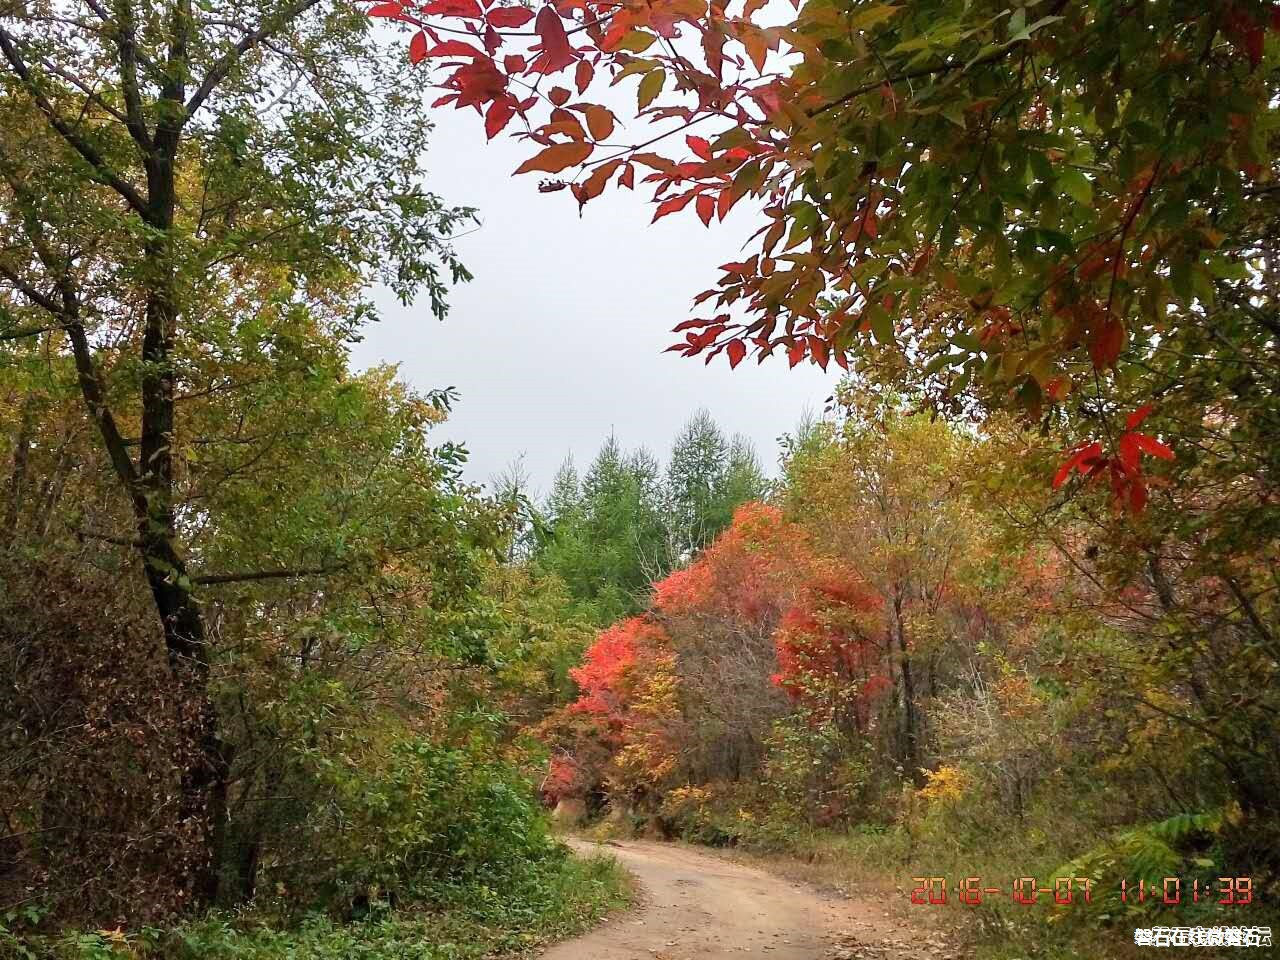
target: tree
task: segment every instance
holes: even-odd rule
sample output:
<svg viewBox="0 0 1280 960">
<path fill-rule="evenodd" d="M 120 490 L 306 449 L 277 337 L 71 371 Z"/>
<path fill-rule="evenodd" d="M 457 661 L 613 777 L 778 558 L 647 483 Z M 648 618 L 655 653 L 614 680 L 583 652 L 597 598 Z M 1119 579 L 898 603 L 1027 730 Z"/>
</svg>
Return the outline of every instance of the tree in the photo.
<svg viewBox="0 0 1280 960">
<path fill-rule="evenodd" d="M 728 442 L 706 409 L 697 412 L 688 420 L 674 441 L 666 473 L 666 484 L 669 503 L 670 553 L 676 562 L 686 562 L 712 541 L 730 524 L 735 509 L 743 503 L 761 498 L 765 491 L 765 481 L 751 445 L 741 437 Z"/>
<path fill-rule="evenodd" d="M 301 371 L 274 360 L 256 368 L 262 391 L 212 392 L 185 402 L 182 422 L 194 437 L 229 441 L 197 444 L 177 487 L 195 518 L 184 530 L 186 548 L 211 569 L 252 573 L 256 558 L 276 557 L 324 576 L 225 576 L 200 585 L 200 610 L 209 639 L 209 698 L 217 715 L 225 807 L 211 842 L 201 818 L 186 818 L 180 778 L 200 750 L 187 719 L 199 703 L 169 684 L 160 625 L 132 541 L 114 534 L 130 522 L 113 479 L 89 453 L 94 434 L 77 396 L 71 361 L 55 356 L 45 369 L 31 416 L 34 437 L 18 510 L 0 496 L 0 508 L 20 518 L 0 559 L 6 590 L 0 609 L 0 669 L 15 695 L 0 713 L 6 739 L 0 782 L 7 836 L 17 847 L 6 852 L 5 884 L 31 884 L 57 916 L 154 918 L 192 905 L 193 888 L 215 846 L 219 900 L 229 905 L 282 882 L 299 897 L 368 879 L 369 854 L 419 817 L 436 815 L 399 795 L 389 777 L 398 750 L 457 748 L 463 723 L 451 716 L 453 678 L 491 666 L 501 658 L 504 610 L 490 600 L 489 572 L 506 542 L 499 509 L 461 482 L 457 450 L 428 444 L 428 430 L 443 419 L 444 396 L 417 396 L 383 367 L 350 377 L 341 343 L 324 352 L 315 344 Z M 362 816 L 357 781 L 395 801 L 397 810 L 355 847 L 346 844 L 347 816 Z M 25 405 L 0 401 L 0 428 L 7 437 Z M 70 459 L 51 440 L 69 436 L 80 442 Z M 382 864 L 382 883 L 413 883 Z M 91 880 L 103 888 L 90 904 L 79 894 Z"/>
<path fill-rule="evenodd" d="M 939 647 L 947 632 L 942 622 L 948 606 L 956 602 L 960 570 L 978 543 L 976 517 L 961 491 L 961 468 L 973 449 L 965 438 L 946 425 L 909 412 L 893 395 L 876 404 L 859 404 L 853 385 L 845 384 L 838 395 L 849 407 L 843 422 L 822 427 L 792 454 L 787 466 L 786 502 L 791 515 L 805 523 L 822 551 L 848 565 L 879 596 L 899 726 L 895 749 L 908 776 L 923 784 L 926 738 L 923 705 L 935 680 Z"/>
<path fill-rule="evenodd" d="M 556 476 L 547 505 L 549 534 L 536 562 L 565 581 L 571 593 L 590 609 L 592 617 L 599 626 L 643 608 L 651 582 L 668 569 L 658 463 L 644 450 L 627 454 L 615 438 L 611 436 L 602 446 L 579 485 L 571 462 L 566 462 Z"/>
<path fill-rule="evenodd" d="M 0 15 L 0 175 L 0 248 L 0 337 L 8 362 L 31 370 L 51 356 L 71 363 L 83 410 L 96 435 L 96 457 L 108 465 L 121 509 L 107 515 L 120 530 L 81 532 L 124 543 L 137 557 L 162 629 L 171 686 L 184 703 L 177 717 L 200 746 L 182 776 L 180 821 L 203 824 L 205 857 L 197 867 L 196 900 L 210 901 L 217 885 L 216 826 L 223 822 L 229 762 L 208 688 L 214 642 L 201 598 L 215 584 L 325 575 L 338 560 L 303 564 L 298 548 L 234 558 L 248 566 L 210 569 L 191 543 L 202 524 L 219 521 L 202 506 L 217 482 L 247 472 L 291 430 L 286 423 L 259 420 L 314 364 L 325 365 L 371 313 L 362 293 L 370 280 L 385 279 L 403 298 L 425 288 L 437 315 L 443 314 L 443 275 L 466 278 L 444 239 L 467 212 L 447 208 L 417 183 L 417 162 L 427 129 L 404 80 L 372 41 L 367 20 L 357 12 L 308 0 L 207 8 L 176 0 L 158 7 L 92 3 L 73 15 L 40 5 Z M 195 399 L 212 396 L 231 400 L 199 424 L 187 415 Z M 30 495 L 20 457 L 15 461 L 12 504 Z M 212 451 L 226 475 L 201 467 Z"/>
<path fill-rule="evenodd" d="M 774 725 L 788 713 L 788 703 L 803 702 L 811 720 L 858 733 L 882 687 L 880 646 L 868 636 L 877 626 L 878 599 L 851 571 L 815 554 L 805 531 L 773 507 L 751 502 L 736 510 L 731 525 L 692 562 L 655 583 L 652 605 L 643 615 L 620 620 L 599 633 L 572 675 L 581 690 L 576 700 L 541 726 L 540 733 L 564 752 L 552 775 L 560 794 L 603 792 L 619 807 L 655 810 L 674 787 L 721 782 L 748 784 L 761 773 Z"/>
<path fill-rule="evenodd" d="M 677 326 L 686 338 L 671 348 L 687 356 L 724 354 L 735 367 L 749 352 L 844 364 L 880 344 L 892 344 L 950 400 L 979 385 L 984 403 L 1024 410 L 1033 420 L 1051 408 L 1092 427 L 1086 473 L 1110 478 L 1118 499 L 1139 510 L 1147 488 L 1141 459 L 1119 449 L 1125 387 L 1170 340 L 1217 323 L 1221 304 L 1260 302 L 1235 314 L 1247 330 L 1271 343 L 1280 332 L 1260 270 L 1266 244 L 1235 242 L 1275 218 L 1274 155 L 1270 132 L 1276 94 L 1273 5 L 1262 0 L 1166 1 L 1136 6 L 1109 0 L 956 3 L 808 2 L 790 23 L 770 24 L 759 2 L 731 15 L 728 5 L 665 0 L 636 7 L 591 2 L 533 10 L 466 3 L 379 2 L 370 13 L 412 26 L 411 58 L 440 70 L 441 104 L 483 112 L 490 137 L 513 123 L 538 151 L 516 171 L 548 173 L 542 191 L 567 188 L 584 204 L 611 183 L 633 188 L 638 168 L 655 187 L 655 219 L 690 207 L 707 224 L 749 196 L 765 203 L 757 252 L 724 267 L 720 283 L 697 299 L 717 309 Z M 593 83 L 637 80 L 637 116 L 660 124 L 655 135 L 619 140 L 613 111 L 586 98 Z"/>
<path fill-rule="evenodd" d="M 541 548 L 534 551 L 536 562 L 565 581 L 572 593 L 591 608 L 598 626 L 644 609 L 651 586 L 676 567 L 688 563 L 730 523 L 737 507 L 761 496 L 767 485 L 751 444 L 740 436 L 729 443 L 706 411 L 695 413 L 675 439 L 666 469 L 645 449 L 626 453 L 614 437 L 605 442 L 581 482 L 570 458 L 558 470 L 537 525 L 545 529 Z"/>
</svg>

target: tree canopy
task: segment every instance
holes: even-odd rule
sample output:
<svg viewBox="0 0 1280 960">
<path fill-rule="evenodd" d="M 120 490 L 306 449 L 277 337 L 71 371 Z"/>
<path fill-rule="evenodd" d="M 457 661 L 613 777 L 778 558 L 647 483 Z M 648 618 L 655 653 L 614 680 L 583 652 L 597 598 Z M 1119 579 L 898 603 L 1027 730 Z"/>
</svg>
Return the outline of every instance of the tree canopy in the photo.
<svg viewBox="0 0 1280 960">
<path fill-rule="evenodd" d="M 517 171 L 550 173 L 540 190 L 567 188 L 584 204 L 610 185 L 654 184 L 655 219 L 689 207 L 707 224 L 748 196 L 764 205 L 751 255 L 724 266 L 720 281 L 696 301 L 711 309 L 680 324 L 682 355 L 726 356 L 735 367 L 749 352 L 844 365 L 885 345 L 903 352 L 943 402 L 1019 408 L 1032 418 L 1063 416 L 1095 422 L 1072 455 L 1084 476 L 1109 479 L 1117 500 L 1140 512 L 1147 496 L 1145 456 L 1168 457 L 1165 447 L 1139 437 L 1122 443 L 1128 416 L 1170 391 L 1159 379 L 1140 383 L 1171 345 L 1224 325 L 1210 349 L 1236 356 L 1277 333 L 1273 316 L 1244 304 L 1265 285 L 1272 258 L 1257 225 L 1274 203 L 1271 135 L 1276 100 L 1272 4 L 1261 2 L 1085 2 L 969 3 L 807 2 L 785 23 L 762 3 L 574 3 L 526 9 L 467 2 L 375 3 L 369 13 L 412 26 L 411 61 L 426 64 L 445 92 L 435 103 L 481 111 L 490 137 L 510 128 L 534 153 Z M 591 98 L 598 87 L 635 80 L 637 117 L 657 124 L 653 133 L 626 133 L 612 110 Z"/>
</svg>

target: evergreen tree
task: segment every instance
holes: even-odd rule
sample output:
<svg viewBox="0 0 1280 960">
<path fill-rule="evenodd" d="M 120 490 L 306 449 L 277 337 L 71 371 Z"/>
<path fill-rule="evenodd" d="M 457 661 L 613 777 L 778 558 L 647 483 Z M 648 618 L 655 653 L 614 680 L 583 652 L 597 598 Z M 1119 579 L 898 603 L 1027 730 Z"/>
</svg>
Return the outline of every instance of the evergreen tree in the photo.
<svg viewBox="0 0 1280 960">
<path fill-rule="evenodd" d="M 534 558 L 543 570 L 561 577 L 584 614 L 602 625 L 645 608 L 652 583 L 688 561 L 730 523 L 737 505 L 763 496 L 768 486 L 754 452 L 745 438 L 727 440 L 706 411 L 699 411 L 685 426 L 673 445 L 672 457 L 666 468 L 645 448 L 628 453 L 613 435 L 606 440 L 581 480 L 570 457 L 558 471 L 538 522 L 544 526 Z"/>
</svg>

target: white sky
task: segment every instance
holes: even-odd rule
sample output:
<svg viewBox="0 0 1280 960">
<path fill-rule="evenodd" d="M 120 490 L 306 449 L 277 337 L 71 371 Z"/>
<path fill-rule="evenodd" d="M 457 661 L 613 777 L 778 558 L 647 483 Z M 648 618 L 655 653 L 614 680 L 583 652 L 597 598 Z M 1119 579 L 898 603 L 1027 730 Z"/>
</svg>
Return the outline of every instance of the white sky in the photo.
<svg viewBox="0 0 1280 960">
<path fill-rule="evenodd" d="M 587 205 L 581 220 L 569 192 L 538 194 L 539 173 L 511 177 L 511 172 L 537 147 L 502 136 L 486 144 L 480 119 L 473 111 L 438 110 L 438 122 L 424 166 L 426 186 L 451 203 L 478 206 L 484 226 L 456 243 L 475 280 L 452 290 L 450 317 L 438 324 L 425 305 L 402 308 L 389 293 L 379 297 L 383 321 L 369 327 L 353 355 L 358 368 L 379 361 L 399 363 L 401 376 L 420 389 L 455 385 L 462 395 L 449 424 L 434 435 L 466 443 L 471 455 L 468 478 L 482 483 L 521 455 L 536 489 L 545 490 L 557 467 L 570 452 L 582 468 L 612 430 L 627 449 L 643 445 L 665 460 L 670 441 L 692 411 L 705 406 L 728 434 L 741 433 L 753 440 L 766 468 L 774 470 L 777 436 L 792 429 L 805 409 L 820 411 L 837 378 L 805 363 L 790 371 L 782 352 L 758 366 L 751 356 L 732 373 L 723 354 L 710 365 L 662 351 L 677 339 L 670 327 L 692 316 L 691 299 L 716 281 L 718 264 L 741 258 L 741 244 L 760 225 L 744 202 L 721 224 L 705 229 L 690 208 L 650 226 L 649 186 L 632 194 L 611 188 Z"/>
</svg>

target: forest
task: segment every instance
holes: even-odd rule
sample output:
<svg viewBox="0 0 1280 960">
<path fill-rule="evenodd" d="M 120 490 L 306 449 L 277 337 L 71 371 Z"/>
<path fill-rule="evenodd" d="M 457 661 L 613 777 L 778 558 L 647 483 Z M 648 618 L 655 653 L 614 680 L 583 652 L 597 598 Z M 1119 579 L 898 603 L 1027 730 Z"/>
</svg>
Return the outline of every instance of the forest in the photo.
<svg viewBox="0 0 1280 960">
<path fill-rule="evenodd" d="M 617 861 L 572 853 L 562 834 L 692 844 L 905 903 L 950 882 L 950 905 L 932 908 L 975 960 L 1141 957 L 1134 928 L 1280 924 L 1280 117 L 1280 5 L 1258 0 L 586 0 L 32 0 L 0 9 L 0 959 L 452 960 L 531 955 L 645 899 Z M 440 112 L 454 109 L 524 152 L 516 174 L 541 203 L 582 209 L 610 191 L 642 193 L 645 218 L 688 217 L 710 226 L 748 209 L 753 231 L 682 316 L 654 318 L 672 365 L 809 364 L 839 372 L 838 387 L 768 451 L 719 426 L 714 395 L 656 453 L 611 434 L 581 466 L 568 457 L 545 492 L 517 465 L 485 484 L 468 474 L 468 446 L 440 438 L 459 396 L 352 357 L 387 296 L 448 324 L 451 292 L 474 279 L 457 242 L 485 213 L 435 193 L 421 160 Z M 1066 881 L 1094 897 L 983 900 L 973 877 Z M 1116 898 L 1142 881 L 1161 894 Z"/>
</svg>

